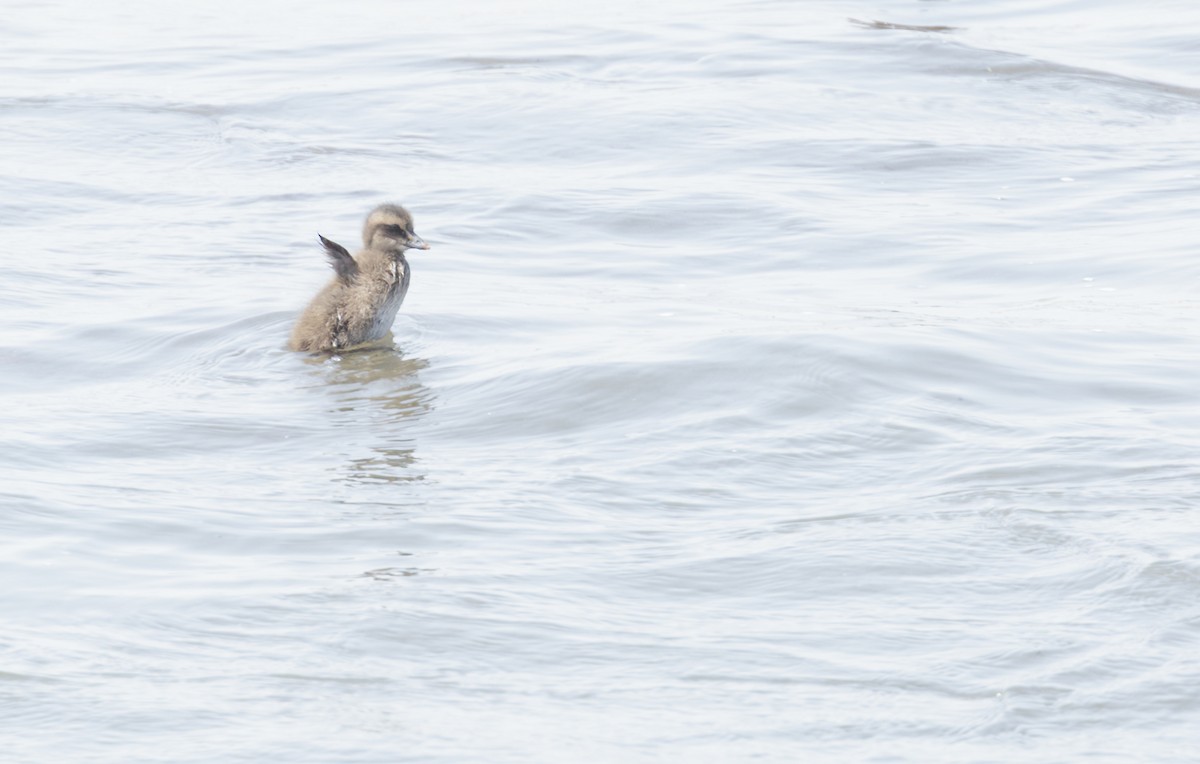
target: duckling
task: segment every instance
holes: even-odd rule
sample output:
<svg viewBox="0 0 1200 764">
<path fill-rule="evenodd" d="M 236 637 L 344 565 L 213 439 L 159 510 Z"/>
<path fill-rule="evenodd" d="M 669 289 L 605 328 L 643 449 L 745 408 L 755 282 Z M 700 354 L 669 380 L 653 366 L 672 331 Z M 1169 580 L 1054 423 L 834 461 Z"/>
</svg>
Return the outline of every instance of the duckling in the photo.
<svg viewBox="0 0 1200 764">
<path fill-rule="evenodd" d="M 380 339 L 388 333 L 409 287 L 410 268 L 403 254 L 407 248 L 427 250 L 431 247 L 414 233 L 411 214 L 400 205 L 384 203 L 367 214 L 363 229 L 364 248 L 352 257 L 344 246 L 317 234 L 336 276 L 318 293 L 299 318 L 290 336 L 289 349 L 297 351 L 336 351 Z"/>
</svg>

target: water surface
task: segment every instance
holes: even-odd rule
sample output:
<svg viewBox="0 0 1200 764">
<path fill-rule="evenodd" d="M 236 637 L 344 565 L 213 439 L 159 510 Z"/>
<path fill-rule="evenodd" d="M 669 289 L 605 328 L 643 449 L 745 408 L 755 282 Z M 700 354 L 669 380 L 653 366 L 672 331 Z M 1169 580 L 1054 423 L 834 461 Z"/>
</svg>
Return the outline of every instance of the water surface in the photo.
<svg viewBox="0 0 1200 764">
<path fill-rule="evenodd" d="M 0 214 L 8 252 L 0 285 L 0 581 L 0 735 L 11 762 L 780 761 L 1186 761 L 1200 742 L 1200 535 L 1196 194 L 1200 189 L 1200 9 L 1180 1 L 1141 7 L 1115 1 L 612 3 L 451 3 L 11 3 L 0 26 Z M 310 358 L 282 349 L 293 318 L 327 276 L 314 234 L 353 244 L 365 211 L 385 199 L 405 203 L 433 250 L 411 254 L 415 278 L 388 349 Z"/>
</svg>

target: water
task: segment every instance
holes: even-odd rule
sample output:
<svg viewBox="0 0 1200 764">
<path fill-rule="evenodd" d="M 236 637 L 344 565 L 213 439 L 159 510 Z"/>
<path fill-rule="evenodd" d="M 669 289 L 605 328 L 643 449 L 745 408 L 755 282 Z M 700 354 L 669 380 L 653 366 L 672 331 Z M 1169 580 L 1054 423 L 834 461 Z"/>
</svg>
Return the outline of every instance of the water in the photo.
<svg viewBox="0 0 1200 764">
<path fill-rule="evenodd" d="M 1196 198 L 1200 187 L 1200 11 L 1193 3 L 1019 2 L 603 3 L 449 3 L 8 3 L 0 27 L 0 215 L 7 247 L 0 287 L 0 508 L 0 739 L 11 762 L 1187 761 L 1200 741 L 1200 532 Z M 327 276 L 315 233 L 353 244 L 365 211 L 384 199 L 407 204 L 432 251 L 412 253 L 413 286 L 394 328 L 395 349 L 311 359 L 282 349 L 292 320 Z M 883 27 L 872 22 L 954 28 L 939 32 Z"/>
</svg>

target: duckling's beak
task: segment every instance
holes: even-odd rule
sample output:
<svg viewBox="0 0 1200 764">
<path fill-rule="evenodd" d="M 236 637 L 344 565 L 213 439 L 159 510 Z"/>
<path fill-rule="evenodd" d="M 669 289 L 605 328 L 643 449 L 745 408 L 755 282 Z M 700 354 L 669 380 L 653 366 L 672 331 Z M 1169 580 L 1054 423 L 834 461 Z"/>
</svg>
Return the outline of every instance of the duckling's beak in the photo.
<svg viewBox="0 0 1200 764">
<path fill-rule="evenodd" d="M 430 245 L 414 233 L 407 243 L 407 247 L 422 250 L 430 250 Z"/>
</svg>

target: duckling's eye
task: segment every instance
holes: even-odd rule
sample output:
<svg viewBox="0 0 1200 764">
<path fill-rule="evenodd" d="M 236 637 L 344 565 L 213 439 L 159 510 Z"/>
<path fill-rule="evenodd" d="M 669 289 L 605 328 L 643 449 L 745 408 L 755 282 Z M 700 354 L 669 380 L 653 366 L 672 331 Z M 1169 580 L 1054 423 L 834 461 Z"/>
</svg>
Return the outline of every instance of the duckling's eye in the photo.
<svg viewBox="0 0 1200 764">
<path fill-rule="evenodd" d="M 401 237 L 407 237 L 408 235 L 404 228 L 399 225 L 386 225 L 380 227 L 383 231 L 392 236 Z"/>
</svg>

